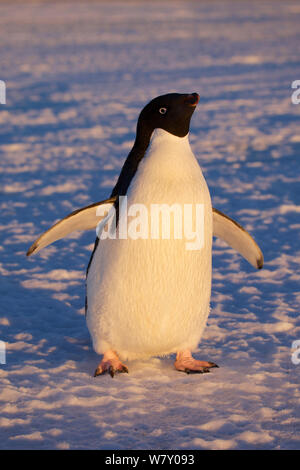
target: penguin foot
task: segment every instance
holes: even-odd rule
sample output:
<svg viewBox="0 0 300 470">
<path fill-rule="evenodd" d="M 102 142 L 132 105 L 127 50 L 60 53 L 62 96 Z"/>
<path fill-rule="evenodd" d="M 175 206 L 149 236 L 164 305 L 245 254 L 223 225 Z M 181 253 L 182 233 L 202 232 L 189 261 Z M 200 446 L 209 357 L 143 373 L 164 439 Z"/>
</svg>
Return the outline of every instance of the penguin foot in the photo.
<svg viewBox="0 0 300 470">
<path fill-rule="evenodd" d="M 219 367 L 218 365 L 212 362 L 204 361 L 200 361 L 193 358 L 190 351 L 186 350 L 184 351 L 179 351 L 177 354 L 176 360 L 174 365 L 177 370 L 184 372 L 188 374 L 193 373 L 210 373 L 210 368 Z"/>
<path fill-rule="evenodd" d="M 104 353 L 102 361 L 100 362 L 95 371 L 94 376 L 95 377 L 99 375 L 104 375 L 107 371 L 113 379 L 115 373 L 128 373 L 128 368 L 124 365 L 122 364 L 117 355 L 115 352 L 110 350 Z"/>
</svg>

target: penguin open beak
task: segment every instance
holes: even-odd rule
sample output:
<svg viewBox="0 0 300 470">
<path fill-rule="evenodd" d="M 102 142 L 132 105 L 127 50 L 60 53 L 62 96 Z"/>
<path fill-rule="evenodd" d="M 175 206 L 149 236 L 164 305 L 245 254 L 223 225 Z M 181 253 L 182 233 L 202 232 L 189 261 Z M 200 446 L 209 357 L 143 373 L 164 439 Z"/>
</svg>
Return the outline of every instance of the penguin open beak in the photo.
<svg viewBox="0 0 300 470">
<path fill-rule="evenodd" d="M 186 103 L 190 106 L 196 107 L 199 102 L 200 97 L 199 94 L 195 93 L 194 93 L 187 95 L 187 96 L 184 101 Z"/>
</svg>

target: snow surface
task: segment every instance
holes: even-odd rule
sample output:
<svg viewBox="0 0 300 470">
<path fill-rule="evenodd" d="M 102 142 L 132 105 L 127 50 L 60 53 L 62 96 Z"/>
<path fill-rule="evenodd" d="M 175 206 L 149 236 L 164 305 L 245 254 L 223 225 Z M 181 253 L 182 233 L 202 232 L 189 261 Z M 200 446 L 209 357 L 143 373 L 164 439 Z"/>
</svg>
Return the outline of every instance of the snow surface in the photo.
<svg viewBox="0 0 300 470">
<path fill-rule="evenodd" d="M 299 248 L 300 208 L 299 187 L 300 107 L 291 103 L 291 82 L 300 78 L 299 41 L 300 4 L 296 2 L 151 2 L 0 4 L 1 79 L 7 84 L 7 104 L 0 107 L 1 169 L 0 269 L 1 273 L 0 338 L 7 345 L 7 365 L 0 365 L 0 440 L 2 449 L 295 449 L 300 447 L 300 365 L 291 363 L 292 342 L 300 338 L 299 303 Z M 84 277 L 95 236 L 92 232 L 74 234 L 27 260 L 25 254 L 32 241 L 55 221 L 76 208 L 108 197 L 133 141 L 136 121 L 140 109 L 153 97 L 172 91 L 201 93 L 201 100 L 191 125 L 191 145 L 200 162 L 210 188 L 214 206 L 238 220 L 252 233 L 264 252 L 265 268 L 258 272 L 219 240 L 214 243 L 212 311 L 197 357 L 217 362 L 221 368 L 204 375 L 187 375 L 173 370 L 173 357 L 128 363 L 130 374 L 92 378 L 99 357 L 93 352 L 84 317 Z"/>
</svg>

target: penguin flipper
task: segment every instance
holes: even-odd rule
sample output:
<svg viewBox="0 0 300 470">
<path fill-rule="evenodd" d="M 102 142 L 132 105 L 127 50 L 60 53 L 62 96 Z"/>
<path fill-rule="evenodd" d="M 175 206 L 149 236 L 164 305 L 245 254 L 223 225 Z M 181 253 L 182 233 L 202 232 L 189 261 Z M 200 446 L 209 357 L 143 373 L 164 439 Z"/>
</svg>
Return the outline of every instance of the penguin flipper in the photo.
<svg viewBox="0 0 300 470">
<path fill-rule="evenodd" d="M 103 210 L 109 211 L 115 202 L 117 198 L 116 196 L 110 198 L 90 205 L 74 211 L 55 224 L 36 239 L 27 252 L 27 257 L 38 252 L 45 247 L 75 231 L 79 231 L 95 229 L 101 220 L 101 216 L 96 214 L 99 206 L 103 206 Z M 104 214 L 102 218 L 103 221 Z"/>
<path fill-rule="evenodd" d="M 263 266 L 264 260 L 263 255 L 258 245 L 249 233 L 238 223 L 217 209 L 213 208 L 213 235 L 225 241 L 230 246 L 242 255 L 254 268 L 261 269 Z"/>
</svg>

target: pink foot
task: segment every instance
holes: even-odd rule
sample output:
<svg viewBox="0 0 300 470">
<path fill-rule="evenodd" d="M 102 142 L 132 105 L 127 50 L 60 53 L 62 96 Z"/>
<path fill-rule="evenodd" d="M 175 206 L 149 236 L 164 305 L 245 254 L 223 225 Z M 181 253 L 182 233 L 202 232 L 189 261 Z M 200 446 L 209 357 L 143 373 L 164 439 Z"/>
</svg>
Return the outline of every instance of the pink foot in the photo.
<svg viewBox="0 0 300 470">
<path fill-rule="evenodd" d="M 177 370 L 182 371 L 188 373 L 206 373 L 210 372 L 209 368 L 218 367 L 216 363 L 205 361 L 200 361 L 193 358 L 189 349 L 184 351 L 179 351 L 177 354 L 176 360 L 174 365 Z"/>
<path fill-rule="evenodd" d="M 107 371 L 112 376 L 110 377 L 114 377 L 115 373 L 120 373 L 124 372 L 128 373 L 128 368 L 124 365 L 122 364 L 117 355 L 114 351 L 110 350 L 109 350 L 104 353 L 102 361 L 100 362 L 95 371 L 94 376 L 95 377 L 99 375 L 105 374 Z"/>
</svg>

